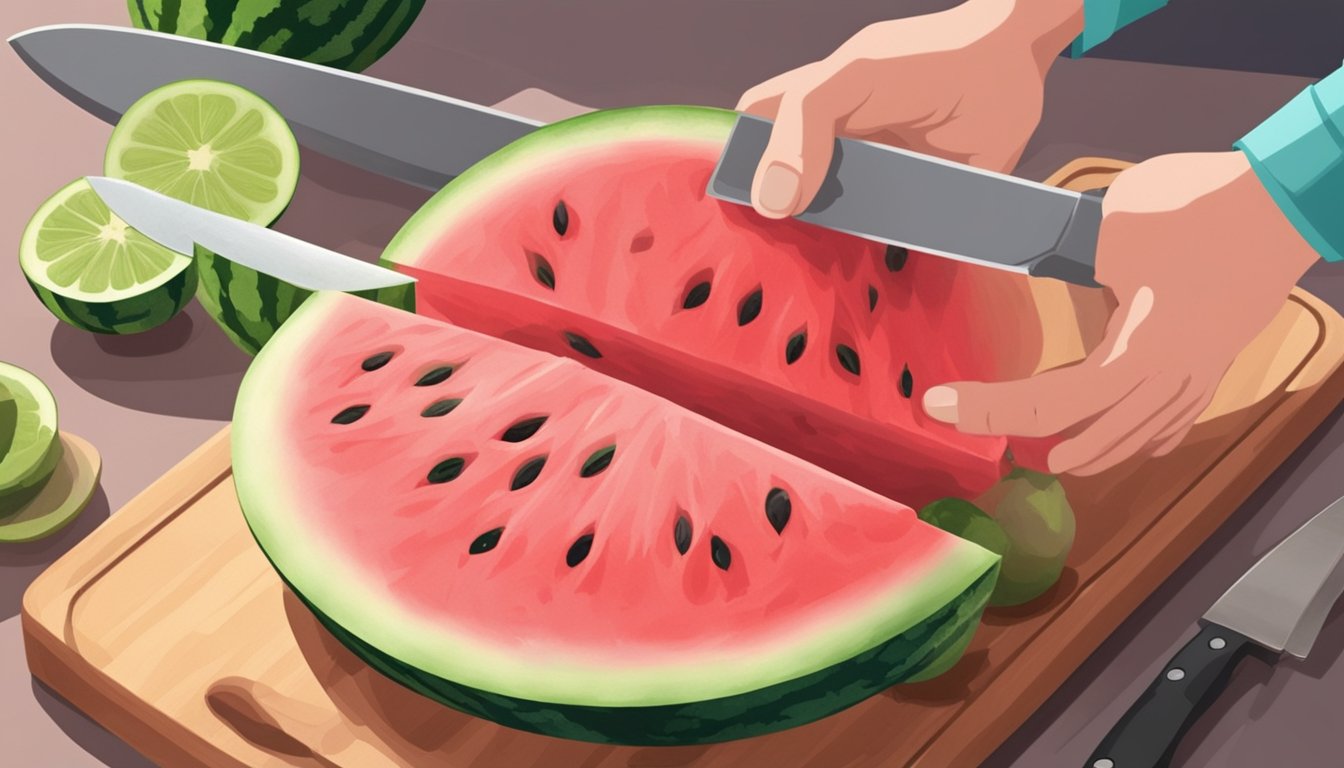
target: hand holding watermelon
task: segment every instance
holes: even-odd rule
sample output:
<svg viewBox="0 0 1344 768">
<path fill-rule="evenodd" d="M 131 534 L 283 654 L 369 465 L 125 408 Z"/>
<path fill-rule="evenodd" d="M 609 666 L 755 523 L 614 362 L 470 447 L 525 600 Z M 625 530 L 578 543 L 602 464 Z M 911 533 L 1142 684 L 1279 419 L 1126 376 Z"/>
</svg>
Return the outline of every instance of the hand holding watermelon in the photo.
<svg viewBox="0 0 1344 768">
<path fill-rule="evenodd" d="M 1097 279 L 1116 295 L 1119 306 L 1098 349 L 1084 362 L 1017 382 L 932 382 L 921 398 L 926 413 L 969 434 L 1026 437 L 1065 437 L 1049 452 L 1048 467 L 1053 473 L 1096 474 L 1136 455 L 1163 455 L 1177 446 L 1206 407 L 1235 356 L 1273 319 L 1295 284 L 1317 256 L 1263 186 L 1242 152 L 1161 156 L 1121 173 L 1107 195 L 1097 257 Z M 752 201 L 761 215 L 781 219 L 799 213 L 811 203 L 829 166 L 835 134 L 886 142 L 999 171 L 1011 170 L 1040 117 L 1043 78 L 1053 60 L 1083 28 L 1081 0 L 1012 3 L 1002 0 L 969 0 L 951 11 L 877 24 L 864 29 L 823 60 L 782 75 L 746 92 L 738 108 L 775 119 L 774 132 L 756 174 Z"/>
</svg>

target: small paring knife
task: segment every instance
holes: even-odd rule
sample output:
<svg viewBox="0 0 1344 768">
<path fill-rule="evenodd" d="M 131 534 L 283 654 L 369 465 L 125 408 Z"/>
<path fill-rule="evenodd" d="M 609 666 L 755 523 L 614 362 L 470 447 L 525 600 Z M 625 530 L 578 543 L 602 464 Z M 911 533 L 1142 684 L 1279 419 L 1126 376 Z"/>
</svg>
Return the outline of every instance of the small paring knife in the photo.
<svg viewBox="0 0 1344 768">
<path fill-rule="evenodd" d="M 294 286 L 312 291 L 327 290 L 347 292 L 377 291 L 415 284 L 417 279 L 242 220 L 210 211 L 148 189 L 132 182 L 104 177 L 87 177 L 90 185 L 112 212 L 138 232 L 168 249 L 191 257 L 199 245 L 237 264 L 275 277 Z"/>
<path fill-rule="evenodd" d="M 1094 275 L 1097 241 L 1102 215 L 1102 194 L 1073 192 L 894 147 L 850 139 L 836 139 L 831 167 L 815 200 L 796 219 L 870 239 L 987 266 L 1096 287 Z M 752 182 L 770 137 L 773 123 L 755 116 L 740 114 L 709 185 L 709 194 L 725 201 L 749 205 Z"/>
<path fill-rule="evenodd" d="M 1181 737 L 1222 690 L 1235 666 L 1256 647 L 1305 659 L 1344 586 L 1344 499 L 1339 499 L 1320 512 L 1262 557 L 1204 614 L 1202 630 L 1166 663 L 1159 675 L 1105 737 L 1085 764 L 1087 768 L 1151 768 L 1167 766 Z"/>
</svg>

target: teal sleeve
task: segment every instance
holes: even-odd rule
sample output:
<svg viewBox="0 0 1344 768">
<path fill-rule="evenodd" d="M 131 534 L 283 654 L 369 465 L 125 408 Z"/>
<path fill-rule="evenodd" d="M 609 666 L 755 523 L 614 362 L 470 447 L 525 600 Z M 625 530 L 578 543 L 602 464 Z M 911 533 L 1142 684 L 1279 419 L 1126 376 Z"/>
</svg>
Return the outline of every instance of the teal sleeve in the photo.
<svg viewBox="0 0 1344 768">
<path fill-rule="evenodd" d="M 1084 30 L 1073 42 L 1069 50 L 1070 56 L 1077 57 L 1108 39 L 1119 29 L 1167 5 L 1167 0 L 1084 0 Z"/>
<path fill-rule="evenodd" d="M 1318 83 L 1308 87 L 1234 145 L 1248 157 L 1252 168 L 1275 201 L 1305 240 L 1327 261 L 1344 261 L 1344 71 L 1344 67 Z"/>
</svg>

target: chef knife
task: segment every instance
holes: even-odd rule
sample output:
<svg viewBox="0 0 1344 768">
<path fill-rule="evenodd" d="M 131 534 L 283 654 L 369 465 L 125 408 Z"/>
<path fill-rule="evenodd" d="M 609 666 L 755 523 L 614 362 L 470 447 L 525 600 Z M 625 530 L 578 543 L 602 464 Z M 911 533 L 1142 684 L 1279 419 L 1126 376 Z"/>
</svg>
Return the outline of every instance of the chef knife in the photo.
<svg viewBox="0 0 1344 768">
<path fill-rule="evenodd" d="M 27 65 L 58 92 L 100 119 L 113 123 L 143 94 L 173 81 L 198 78 L 228 81 L 260 94 L 282 112 L 301 144 L 324 154 L 401 181 L 435 190 L 484 157 L 538 127 L 542 123 L 502 111 L 375 78 L 269 54 L 152 31 L 101 25 L 67 24 L 30 29 L 10 37 L 8 41 Z"/>
<path fill-rule="evenodd" d="M 1339 499 L 1320 512 L 1267 553 L 1204 613 L 1202 630 L 1165 665 L 1159 675 L 1105 737 L 1086 763 L 1087 768 L 1150 768 L 1167 765 L 1180 738 L 1220 692 L 1237 663 L 1256 646 L 1305 659 L 1332 608 L 1344 590 L 1344 499 Z"/>
<path fill-rule="evenodd" d="M 188 78 L 207 78 L 237 83 L 265 97 L 283 113 L 303 145 L 374 172 L 435 189 L 488 154 L 533 130 L 539 123 L 498 110 L 361 75 L 258 52 L 151 31 L 96 25 L 59 25 L 28 30 L 9 39 L 21 58 L 57 91 L 100 118 L 113 123 L 141 95 L 168 82 Z M 817 200 L 799 219 L 881 241 L 1001 268 L 1093 286 L 1095 244 L 1101 217 L 1100 197 L 1062 190 L 911 152 L 850 140 L 839 140 L 830 176 Z M 751 178 L 769 135 L 769 122 L 746 116 L 739 118 L 710 185 L 710 194 L 737 202 L 747 202 Z"/>
<path fill-rule="evenodd" d="M 383 290 L 416 283 L 416 279 L 245 221 L 210 211 L 148 189 L 132 182 L 104 177 L 87 177 L 90 185 L 113 213 L 138 232 L 177 253 L 192 256 L 197 244 L 237 264 L 278 278 L 297 287 L 313 291 L 330 290 L 347 292 Z"/>
<path fill-rule="evenodd" d="M 980 264 L 1093 286 L 1096 244 L 1102 215 L 1101 194 L 1082 194 L 910 151 L 869 142 L 843 138 L 835 140 L 832 164 L 815 200 L 796 219 L 875 240 Z M 712 197 L 749 205 L 752 182 L 772 131 L 772 122 L 749 114 L 739 116 L 708 187 Z"/>
</svg>

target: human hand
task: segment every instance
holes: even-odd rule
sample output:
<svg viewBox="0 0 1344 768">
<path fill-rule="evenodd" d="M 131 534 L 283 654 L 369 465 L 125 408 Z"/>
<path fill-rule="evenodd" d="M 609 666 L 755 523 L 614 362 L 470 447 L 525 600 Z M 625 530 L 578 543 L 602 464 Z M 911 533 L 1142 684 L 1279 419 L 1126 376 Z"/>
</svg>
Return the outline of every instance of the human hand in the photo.
<svg viewBox="0 0 1344 768">
<path fill-rule="evenodd" d="M 747 91 L 736 108 L 776 121 L 753 184 L 752 203 L 763 216 L 780 219 L 802 212 L 814 198 L 830 165 L 834 138 L 839 135 L 887 143 L 1001 172 L 1013 168 L 1041 117 L 1044 78 L 1051 63 L 1082 27 L 1082 0 L 970 0 L 948 11 L 875 24 L 860 31 L 823 60 L 784 73 Z"/>
<path fill-rule="evenodd" d="M 1300 277 L 1318 257 L 1268 195 L 1241 152 L 1162 155 L 1120 173 L 1105 197 L 1097 257 L 1096 278 L 1113 293 L 1118 303 L 1097 349 L 1082 362 L 1017 381 L 994 383 L 962 382 L 929 388 L 922 401 L 929 416 L 955 424 L 964 432 L 1039 437 L 1067 434 L 1047 456 L 1051 472 L 1093 475 L 1135 455 L 1163 455 L 1175 448 L 1210 402 L 1221 379 L 1238 353 L 1273 319 Z"/>
</svg>

